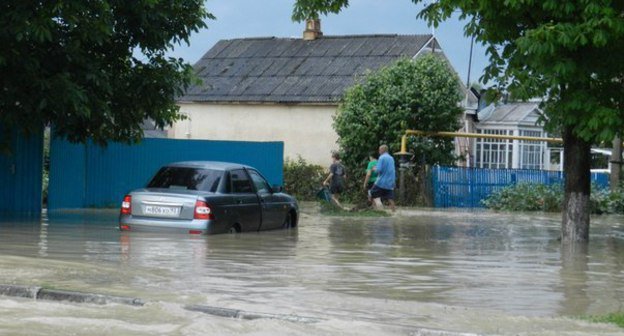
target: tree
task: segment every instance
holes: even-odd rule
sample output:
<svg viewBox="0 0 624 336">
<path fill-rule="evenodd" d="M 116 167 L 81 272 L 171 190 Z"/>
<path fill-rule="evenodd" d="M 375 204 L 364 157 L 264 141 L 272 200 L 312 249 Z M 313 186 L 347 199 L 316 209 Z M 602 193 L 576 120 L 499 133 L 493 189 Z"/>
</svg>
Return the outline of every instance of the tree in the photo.
<svg viewBox="0 0 624 336">
<path fill-rule="evenodd" d="M 344 154 L 344 162 L 349 169 L 360 170 L 367 160 L 369 153 L 377 149 L 380 144 L 388 144 L 391 150 L 399 150 L 401 137 L 407 129 L 415 129 L 427 131 L 455 131 L 460 127 L 459 122 L 462 112 L 459 103 L 461 99 L 459 80 L 446 61 L 438 56 L 432 54 L 419 57 L 415 60 L 403 59 L 369 74 L 359 83 L 347 90 L 334 121 L 334 127 L 339 137 L 338 141 Z M 446 138 L 433 138 L 429 139 L 417 138 L 410 143 L 411 151 L 416 154 L 418 159 L 424 159 L 426 163 L 450 164 L 456 159 L 453 153 L 453 140 Z"/>
<path fill-rule="evenodd" d="M 176 44 L 187 42 L 190 34 L 205 26 L 204 20 L 214 17 L 204 9 L 202 0 L 157 1 L 153 0 L 131 1 L 116 0 L 86 1 L 74 0 L 34 1 L 7 0 L 0 4 L 0 71 L 0 124 L 7 130 L 20 130 L 27 134 L 41 131 L 43 126 L 53 124 L 56 133 L 76 142 L 91 139 L 103 145 L 109 140 L 128 142 L 138 141 L 142 136 L 141 123 L 149 117 L 161 128 L 181 119 L 174 98 L 182 94 L 192 81 L 192 67 L 182 60 L 167 57 L 165 53 Z"/>
<path fill-rule="evenodd" d="M 481 80 L 483 82 L 496 81 L 498 91 L 506 91 L 519 98 L 544 97 L 545 122 L 548 129 L 560 129 L 565 148 L 564 169 L 566 176 L 562 224 L 562 242 L 586 242 L 589 238 L 590 153 L 591 143 L 612 140 L 624 126 L 622 111 L 624 95 L 624 64 L 618 57 L 624 50 L 624 2 L 608 0 L 584 0 L 574 1 L 544 0 L 540 1 L 512 0 L 503 1 L 495 0 L 439 0 L 426 6 L 419 16 L 436 26 L 449 17 L 458 9 L 461 13 L 460 18 L 469 20 L 464 32 L 486 46 L 490 61 Z M 422 0 L 413 0 L 416 4 Z"/>
<path fill-rule="evenodd" d="M 325 15 L 331 13 L 338 13 L 343 8 L 349 5 L 349 0 L 297 0 L 294 5 L 292 20 L 299 22 L 309 19 L 318 19 L 320 14 Z"/>
<path fill-rule="evenodd" d="M 589 238 L 590 156 L 591 143 L 603 141 L 611 141 L 624 125 L 621 109 L 623 85 L 624 65 L 612 56 L 624 51 L 624 36 L 623 3 L 608 0 L 590 1 L 530 1 L 514 0 L 501 2 L 494 0 L 480 1 L 442 0 L 425 8 L 421 15 L 435 25 L 449 17 L 454 10 L 460 9 L 463 17 L 470 19 L 464 31 L 486 45 L 491 63 L 485 71 L 484 82 L 493 79 L 499 83 L 499 88 L 509 91 L 518 98 L 543 97 L 547 128 L 561 130 L 564 141 L 564 171 L 566 175 L 562 227 L 562 241 L 567 242 L 586 242 Z"/>
</svg>

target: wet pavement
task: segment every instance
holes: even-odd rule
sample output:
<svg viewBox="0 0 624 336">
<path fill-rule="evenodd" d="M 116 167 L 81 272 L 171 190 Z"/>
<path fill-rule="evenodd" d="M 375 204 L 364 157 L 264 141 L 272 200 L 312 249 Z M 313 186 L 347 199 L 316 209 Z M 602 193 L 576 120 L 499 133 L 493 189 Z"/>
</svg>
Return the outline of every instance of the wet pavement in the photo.
<svg viewBox="0 0 624 336">
<path fill-rule="evenodd" d="M 337 334 L 368 335 L 418 334 L 420 328 L 503 335 L 624 335 L 624 329 L 604 324 L 591 324 L 575 318 L 582 315 L 595 315 L 621 310 L 624 300 L 624 217 L 604 216 L 592 218 L 591 243 L 586 250 L 568 251 L 558 241 L 560 216 L 556 214 L 504 214 L 480 211 L 471 212 L 414 210 L 403 209 L 391 217 L 375 218 L 342 218 L 320 216 L 313 204 L 306 204 L 297 230 L 206 236 L 119 232 L 116 228 L 117 211 L 102 210 L 50 213 L 43 221 L 5 220 L 0 224 L 0 283 L 36 286 L 141 298 L 149 302 L 143 307 L 116 305 L 95 306 L 0 297 L 0 334 L 30 335 L 69 334 L 111 335 L 287 334 L 316 335 Z M 290 314 L 320 318 L 325 321 L 310 325 L 268 319 L 249 321 L 221 318 L 182 309 L 189 303 L 276 314 Z"/>
</svg>

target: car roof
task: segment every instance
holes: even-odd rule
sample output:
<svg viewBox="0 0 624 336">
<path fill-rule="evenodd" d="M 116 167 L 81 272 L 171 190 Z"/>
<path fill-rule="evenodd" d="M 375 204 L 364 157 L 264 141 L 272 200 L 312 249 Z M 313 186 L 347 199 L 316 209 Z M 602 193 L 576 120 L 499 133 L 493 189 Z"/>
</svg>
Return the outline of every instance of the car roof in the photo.
<svg viewBox="0 0 624 336">
<path fill-rule="evenodd" d="M 167 164 L 166 166 L 171 167 L 185 167 L 200 168 L 218 170 L 225 170 L 246 168 L 255 169 L 253 167 L 241 164 L 236 163 L 213 161 L 184 161 L 182 162 L 176 162 Z"/>
</svg>

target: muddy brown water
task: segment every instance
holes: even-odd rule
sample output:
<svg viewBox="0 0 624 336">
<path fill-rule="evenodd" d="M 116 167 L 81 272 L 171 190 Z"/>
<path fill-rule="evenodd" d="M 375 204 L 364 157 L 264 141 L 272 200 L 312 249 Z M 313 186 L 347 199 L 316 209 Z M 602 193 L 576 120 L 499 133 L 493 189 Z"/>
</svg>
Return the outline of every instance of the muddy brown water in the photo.
<svg viewBox="0 0 624 336">
<path fill-rule="evenodd" d="M 465 212 L 402 209 L 390 218 L 339 218 L 319 215 L 314 204 L 306 204 L 297 230 L 208 236 L 176 235 L 117 231 L 115 223 L 117 212 L 107 210 L 80 211 L 49 214 L 41 220 L 5 219 L 0 223 L 0 283 L 40 286 L 105 294 L 139 297 L 149 302 L 143 307 L 81 305 L 0 297 L 0 334 L 15 335 L 85 334 L 94 335 L 187 335 L 220 334 L 269 335 L 280 334 L 321 335 L 334 334 L 371 335 L 418 334 L 422 328 L 472 333 L 505 335 L 624 335 L 624 330 L 610 325 L 587 323 L 576 316 L 601 314 L 624 309 L 624 217 L 604 216 L 592 218 L 591 242 L 587 248 L 568 251 L 558 241 L 560 217 L 556 214 L 505 214 L 482 211 Z M 189 303 L 277 314 L 292 314 L 324 319 L 319 324 L 304 324 L 268 319 L 249 321 L 222 318 L 184 310 Z"/>
</svg>

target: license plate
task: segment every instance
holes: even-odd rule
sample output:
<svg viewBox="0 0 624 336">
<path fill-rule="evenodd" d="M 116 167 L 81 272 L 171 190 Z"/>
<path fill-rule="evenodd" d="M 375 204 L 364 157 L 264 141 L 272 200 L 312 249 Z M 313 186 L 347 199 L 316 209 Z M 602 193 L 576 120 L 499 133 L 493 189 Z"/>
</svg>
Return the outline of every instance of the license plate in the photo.
<svg viewBox="0 0 624 336">
<path fill-rule="evenodd" d="M 157 206 L 146 205 L 144 208 L 144 213 L 148 215 L 160 216 L 169 217 L 178 217 L 180 212 L 180 208 L 179 207 L 175 207 Z"/>
</svg>

